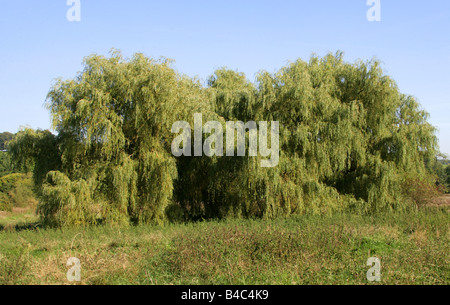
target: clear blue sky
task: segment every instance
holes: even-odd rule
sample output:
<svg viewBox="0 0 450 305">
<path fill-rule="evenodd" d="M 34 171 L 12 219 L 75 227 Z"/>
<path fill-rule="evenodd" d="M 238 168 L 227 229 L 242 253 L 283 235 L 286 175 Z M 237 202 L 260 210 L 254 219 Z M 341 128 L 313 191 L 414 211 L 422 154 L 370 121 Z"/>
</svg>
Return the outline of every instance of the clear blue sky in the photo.
<svg viewBox="0 0 450 305">
<path fill-rule="evenodd" d="M 176 60 L 176 67 L 180 72 L 205 79 L 217 68 L 224 66 L 244 72 L 250 80 L 254 80 L 255 73 L 262 69 L 272 72 L 280 68 L 288 62 L 300 58 L 307 60 L 313 52 L 321 56 L 339 50 L 345 51 L 345 60 L 352 62 L 358 59 L 368 60 L 375 56 L 383 62 L 385 71 L 396 80 L 402 92 L 416 96 L 431 116 L 430 122 L 441 130 L 439 134 L 441 151 L 450 153 L 450 1 L 446 0 L 381 0 L 381 22 L 369 22 L 366 17 L 367 9 L 366 0 L 314 0 L 272 1 L 258 0 L 159 1 L 139 0 L 81 0 L 81 22 L 68 22 L 66 0 L 14 1 L 0 0 L 0 131 L 17 132 L 20 126 L 45 129 L 50 128 L 50 115 L 43 105 L 53 79 L 57 77 L 72 78 L 82 69 L 81 63 L 84 56 L 94 53 L 107 55 L 111 48 L 121 49 L 126 57 L 138 51 L 153 57 L 165 56 Z"/>
</svg>

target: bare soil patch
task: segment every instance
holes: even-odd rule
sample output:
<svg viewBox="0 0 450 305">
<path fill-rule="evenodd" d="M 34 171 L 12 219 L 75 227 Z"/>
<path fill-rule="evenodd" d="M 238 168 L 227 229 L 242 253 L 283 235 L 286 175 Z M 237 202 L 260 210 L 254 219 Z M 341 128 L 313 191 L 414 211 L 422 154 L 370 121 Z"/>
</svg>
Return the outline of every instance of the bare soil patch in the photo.
<svg viewBox="0 0 450 305">
<path fill-rule="evenodd" d="M 432 206 L 450 206 L 450 194 L 448 194 L 436 198 L 430 201 L 429 205 Z"/>
</svg>

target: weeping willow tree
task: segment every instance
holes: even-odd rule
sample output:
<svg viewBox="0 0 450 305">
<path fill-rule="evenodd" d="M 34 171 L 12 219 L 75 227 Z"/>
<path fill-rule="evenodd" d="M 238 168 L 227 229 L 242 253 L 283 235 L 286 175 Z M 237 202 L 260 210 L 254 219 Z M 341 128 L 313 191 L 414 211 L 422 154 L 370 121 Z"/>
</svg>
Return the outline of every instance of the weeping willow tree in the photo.
<svg viewBox="0 0 450 305">
<path fill-rule="evenodd" d="M 170 131 L 173 121 L 192 119 L 193 112 L 209 112 L 209 99 L 199 82 L 178 74 L 170 65 L 171 61 L 165 59 L 156 61 L 137 53 L 131 60 L 125 60 L 119 52 L 113 52 L 110 58 L 94 55 L 87 57 L 84 61 L 84 70 L 71 80 L 58 80 L 48 94 L 48 106 L 52 115 L 54 128 L 58 135 L 56 139 L 60 164 L 50 169 L 35 169 L 35 179 L 39 180 L 41 200 L 39 210 L 46 223 L 61 225 L 85 225 L 99 223 L 127 224 L 131 221 L 142 223 L 146 222 L 161 223 L 166 219 L 165 210 L 171 204 L 174 182 L 177 177 L 176 159 L 171 155 L 170 147 L 174 136 Z M 33 151 L 40 139 L 26 140 L 27 131 L 12 143 L 13 155 L 30 157 L 40 164 L 40 158 Z M 22 152 L 23 148 L 29 148 L 29 153 Z"/>
<path fill-rule="evenodd" d="M 427 183 L 432 182 L 424 162 L 435 157 L 437 145 L 434 129 L 427 121 L 428 115 L 414 98 L 400 93 L 394 81 L 384 74 L 377 61 L 345 63 L 341 53 L 320 58 L 313 56 L 308 63 L 299 59 L 274 73 L 260 72 L 255 83 L 248 82 L 244 74 L 221 68 L 210 77 L 206 88 L 197 80 L 181 75 L 172 68 L 169 60 L 154 60 L 139 54 L 128 60 L 115 50 L 109 58 L 93 55 L 84 60 L 84 70 L 71 80 L 58 80 L 48 93 L 48 105 L 57 135 L 44 131 L 23 130 L 9 146 L 14 161 L 33 167 L 35 182 L 40 199 L 39 211 L 46 223 L 57 225 L 87 225 L 101 223 L 119 224 L 140 223 L 162 223 L 173 218 L 189 220 L 204 218 L 245 217 L 270 218 L 305 213 L 325 214 L 348 209 L 369 213 L 389 209 L 404 209 L 413 204 L 406 185 L 418 177 Z M 185 121 L 194 126 L 194 113 L 202 113 L 204 121 L 219 121 L 225 131 L 226 122 L 280 122 L 280 157 L 278 166 L 267 168 L 261 167 L 262 156 L 249 156 L 249 129 L 245 133 L 247 154 L 243 156 L 173 156 L 170 145 L 177 135 L 170 130 L 174 122 Z M 231 143 L 237 153 L 238 143 Z M 202 140 L 209 136 L 203 131 Z"/>
<path fill-rule="evenodd" d="M 295 184 L 300 186 L 304 199 L 302 209 L 325 210 L 332 208 L 342 208 L 342 204 L 347 205 L 356 205 L 361 209 L 369 212 L 384 209 L 404 208 L 408 205 L 401 185 L 412 175 L 428 178 L 423 161 L 436 153 L 437 141 L 434 135 L 434 128 L 427 122 L 428 114 L 419 108 L 419 104 L 412 97 L 403 95 L 399 91 L 394 81 L 383 73 L 378 61 L 350 63 L 344 63 L 341 52 L 321 59 L 313 56 L 308 63 L 299 60 L 283 68 L 273 76 L 263 72 L 259 77 L 260 94 L 266 118 L 284 122 L 282 151 L 289 158 L 287 170 L 283 175 Z M 346 195 L 343 203 L 341 195 Z"/>
<path fill-rule="evenodd" d="M 329 214 L 335 211 L 350 209 L 366 213 L 388 210 L 402 210 L 413 206 L 411 190 L 420 184 L 433 185 L 433 179 L 424 164 L 435 157 L 437 146 L 434 127 L 427 122 L 428 115 L 414 98 L 400 93 L 394 81 L 383 72 L 378 61 L 347 63 L 343 61 L 342 52 L 320 58 L 313 56 L 308 63 L 299 59 L 273 74 L 260 72 L 255 85 L 246 80 L 245 75 L 231 70 L 221 69 L 211 76 L 208 85 L 213 94 L 212 104 L 215 112 L 228 121 L 279 121 L 281 125 L 280 136 L 281 157 L 279 165 L 274 168 L 260 168 L 258 158 L 247 157 L 204 159 L 189 159 L 181 177 L 183 183 L 178 197 L 191 217 L 220 217 L 235 216 L 271 218 L 299 213 Z"/>
</svg>

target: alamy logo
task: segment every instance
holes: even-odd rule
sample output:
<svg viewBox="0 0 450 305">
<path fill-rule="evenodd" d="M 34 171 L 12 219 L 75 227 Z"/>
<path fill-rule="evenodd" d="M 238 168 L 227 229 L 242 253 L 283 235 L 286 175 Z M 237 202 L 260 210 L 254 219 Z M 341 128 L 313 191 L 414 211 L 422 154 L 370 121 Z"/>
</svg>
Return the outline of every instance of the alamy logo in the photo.
<svg viewBox="0 0 450 305">
<path fill-rule="evenodd" d="M 81 263 L 79 259 L 77 258 L 71 257 L 73 258 L 69 258 L 66 265 L 68 266 L 66 267 L 72 267 L 68 270 L 67 275 L 67 280 L 70 282 L 80 282 L 81 280 Z"/>
<path fill-rule="evenodd" d="M 67 0 L 67 6 L 71 6 L 68 10 L 66 16 L 67 20 L 70 22 L 77 21 L 77 22 L 81 21 L 81 5 L 80 0 Z"/>
<path fill-rule="evenodd" d="M 381 0 L 367 0 L 367 6 L 371 6 L 371 7 L 367 12 L 367 20 L 371 22 L 378 21 L 376 22 L 380 22 L 381 20 Z"/>
<path fill-rule="evenodd" d="M 367 280 L 371 282 L 380 282 L 381 280 L 381 263 L 380 259 L 375 257 L 370 257 L 367 262 L 367 266 L 373 267 L 369 269 L 367 273 Z"/>
<path fill-rule="evenodd" d="M 226 157 L 234 157 L 236 152 L 235 149 L 237 142 L 237 155 L 242 157 L 246 155 L 246 131 L 248 130 L 249 149 L 248 154 L 251 157 L 258 157 L 258 143 L 260 157 L 267 158 L 261 160 L 261 167 L 274 167 L 278 165 L 279 161 L 279 122 L 271 122 L 270 136 L 270 149 L 268 143 L 268 122 L 263 121 L 259 122 L 259 130 L 256 122 L 252 121 L 245 123 L 240 121 L 236 122 L 226 122 Z M 223 127 L 221 123 L 216 121 L 209 121 L 203 127 L 203 120 L 201 112 L 194 114 L 194 156 L 199 157 L 205 155 L 209 157 L 224 155 L 224 140 Z M 177 157 L 184 156 L 192 156 L 192 130 L 190 124 L 185 121 L 178 121 L 173 124 L 171 131 L 173 133 L 179 134 L 172 143 L 172 154 Z M 203 134 L 209 134 L 210 136 L 203 142 Z"/>
</svg>

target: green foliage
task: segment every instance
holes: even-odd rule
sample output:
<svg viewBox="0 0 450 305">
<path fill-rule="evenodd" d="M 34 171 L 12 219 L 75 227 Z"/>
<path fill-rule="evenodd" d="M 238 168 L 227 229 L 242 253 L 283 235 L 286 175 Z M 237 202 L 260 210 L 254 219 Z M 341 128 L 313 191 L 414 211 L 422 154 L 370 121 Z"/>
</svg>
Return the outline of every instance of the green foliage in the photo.
<svg viewBox="0 0 450 305">
<path fill-rule="evenodd" d="M 257 89 L 239 73 L 222 69 L 217 71 L 210 79 L 209 85 L 214 94 L 213 104 L 216 112 L 226 120 L 250 120 L 279 121 L 281 125 L 280 136 L 281 155 L 279 165 L 274 168 L 259 168 L 259 159 L 251 158 L 182 159 L 178 199 L 189 218 L 234 216 L 271 218 L 299 213 L 327 214 L 344 209 L 355 208 L 360 212 L 372 213 L 377 211 L 410 208 L 418 197 L 405 191 L 405 182 L 412 174 L 432 189 L 429 172 L 423 164 L 435 154 L 437 142 L 433 128 L 427 121 L 428 116 L 413 97 L 402 95 L 393 80 L 383 74 L 378 62 L 348 64 L 343 61 L 341 53 L 322 58 L 312 57 L 309 63 L 299 60 L 283 68 L 275 74 L 261 72 L 258 76 Z"/>
<path fill-rule="evenodd" d="M 0 133 L 0 151 L 6 150 L 7 148 L 7 143 L 13 139 L 14 138 L 14 134 L 7 132 L 2 132 L 4 133 Z"/>
<path fill-rule="evenodd" d="M 9 152 L 0 151 L 0 211 L 6 211 L 11 212 L 13 207 L 17 207 L 21 208 L 36 205 L 36 200 L 33 191 L 34 185 L 30 174 L 25 174 L 27 169 L 19 165 L 15 166 L 11 159 L 11 156 Z M 6 149 L 6 140 L 9 144 L 14 137 L 14 135 L 9 133 L 2 133 L 0 136 L 0 144 L 4 144 Z"/>
<path fill-rule="evenodd" d="M 49 171 L 57 169 L 60 167 L 61 159 L 58 147 L 58 138 L 49 131 L 36 130 L 36 131 L 29 128 L 25 128 L 18 133 L 14 139 L 14 140 L 9 143 L 9 152 L 15 167 L 21 172 L 33 172 L 34 181 L 36 186 L 40 186 L 44 178 Z"/>
<path fill-rule="evenodd" d="M 429 180 L 426 180 L 422 178 L 412 176 L 407 179 L 403 182 L 402 189 L 404 190 L 406 197 L 411 198 L 418 207 L 423 206 L 427 203 L 432 199 L 440 195 L 439 189 L 435 185 L 433 179 Z"/>
<path fill-rule="evenodd" d="M 433 181 L 437 188 L 440 193 L 450 190 L 450 184 L 448 183 L 449 175 L 448 177 L 447 166 L 448 160 L 445 154 L 438 153 L 435 158 L 427 159 L 425 161 L 426 166 L 427 170 L 431 173 Z"/>
<path fill-rule="evenodd" d="M 10 203 L 8 195 L 4 193 L 0 192 L 0 211 L 11 212 L 12 210 L 12 206 Z"/>
<path fill-rule="evenodd" d="M 448 174 L 447 167 L 443 165 L 443 164 L 439 162 L 435 162 L 435 163 L 432 169 L 432 173 L 436 176 L 436 185 L 441 189 L 445 191 L 446 190 L 450 187 L 450 185 L 448 182 L 449 177 Z"/>
<path fill-rule="evenodd" d="M 114 52 L 109 59 L 94 55 L 85 59 L 85 69 L 73 80 L 57 82 L 48 94 L 48 106 L 53 116 L 54 127 L 58 133 L 57 137 L 45 132 L 25 130 L 18 135 L 16 141 L 10 144 L 14 159 L 26 165 L 33 160 L 36 184 L 41 186 L 40 191 L 43 199 L 39 209 L 47 223 L 62 225 L 87 225 L 102 222 L 126 225 L 129 221 L 162 223 L 166 221 L 165 210 L 172 201 L 173 185 L 177 175 L 176 161 L 171 152 L 171 143 L 174 137 L 170 130 L 173 122 L 180 120 L 192 120 L 194 112 L 210 113 L 207 94 L 198 82 L 179 74 L 171 68 L 169 60 L 156 61 L 137 54 L 129 61 L 123 59 L 119 52 Z"/>
<path fill-rule="evenodd" d="M 20 208 L 32 206 L 36 204 L 36 200 L 33 191 L 33 182 L 31 174 L 24 174 L 16 173 L 14 174 L 7 175 L 0 178 L 0 211 L 11 211 L 13 207 L 18 207 Z"/>
<path fill-rule="evenodd" d="M 289 65 L 273 76 L 267 75 L 261 76 L 260 86 L 266 90 L 263 96 L 267 102 L 264 107 L 268 118 L 284 122 L 282 151 L 291 158 L 289 166 L 294 168 L 295 175 L 287 174 L 288 177 L 298 177 L 293 183 L 303 185 L 303 191 L 312 189 L 310 202 L 314 203 L 320 188 L 331 189 L 319 202 L 326 201 L 329 206 L 338 198 L 333 190 L 360 198 L 367 202 L 366 210 L 370 212 L 399 207 L 402 203 L 400 188 L 405 174 L 413 172 L 419 175 L 426 175 L 423 158 L 434 154 L 436 143 L 433 127 L 426 122 L 427 114 L 420 109 L 418 103 L 412 98 L 400 94 L 394 82 L 387 76 L 383 75 L 378 62 L 349 64 L 342 61 L 342 53 L 321 58 L 312 57 L 309 63 L 298 61 Z"/>
<path fill-rule="evenodd" d="M 0 177 L 10 174 L 13 172 L 13 167 L 11 162 L 10 157 L 7 152 L 0 152 Z"/>
<path fill-rule="evenodd" d="M 0 177 L 10 174 L 14 172 L 10 157 L 6 151 L 8 142 L 10 142 L 14 137 L 13 133 L 5 132 L 4 133 L 0 133 Z"/>
<path fill-rule="evenodd" d="M 446 180 L 447 186 L 449 189 L 450 191 L 450 165 L 448 165 L 445 169 L 446 174 L 447 178 Z"/>
<path fill-rule="evenodd" d="M 103 222 L 112 224 L 145 223 L 165 223 L 168 218 L 189 220 L 207 218 L 246 217 L 270 218 L 308 213 L 324 215 L 347 209 L 356 209 L 364 214 L 388 210 L 403 210 L 414 206 L 415 197 L 404 189 L 410 176 L 429 183 L 431 169 L 424 164 L 435 157 L 437 146 L 434 127 L 427 122 L 428 115 L 414 98 L 400 93 L 394 81 L 383 73 L 378 61 L 345 63 L 341 53 L 320 58 L 313 56 L 308 63 L 299 59 L 274 73 L 260 72 L 255 84 L 248 81 L 244 74 L 220 68 L 210 77 L 206 89 L 197 80 L 181 75 L 172 68 L 169 60 L 156 61 L 139 54 L 127 61 L 115 50 L 110 58 L 94 55 L 85 58 L 84 69 L 72 80 L 58 80 L 48 94 L 48 102 L 57 136 L 47 131 L 23 130 L 10 145 L 13 160 L 25 168 L 33 168 L 35 183 L 42 200 L 39 210 L 45 222 L 57 225 L 88 225 Z M 172 124 L 177 121 L 187 121 L 193 126 L 193 113 L 202 113 L 204 121 L 280 121 L 280 162 L 275 168 L 261 168 L 259 157 L 175 157 L 171 154 Z"/>
<path fill-rule="evenodd" d="M 17 180 L 21 175 L 19 174 L 11 174 L 13 175 L 8 175 L 1 178 L 0 181 L 0 192 L 7 192 L 11 190 Z"/>
</svg>

